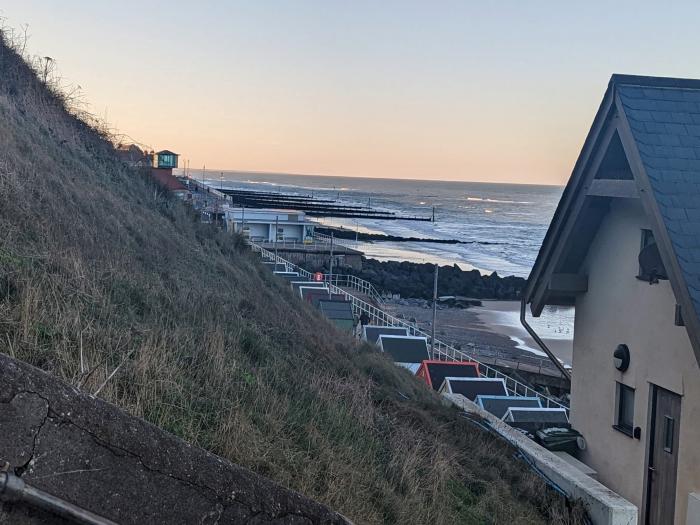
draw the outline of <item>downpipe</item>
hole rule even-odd
[[[556,357],[551,351],[545,343],[528,323],[526,319],[526,299],[524,295],[521,299],[520,316],[520,322],[529,334],[566,378],[571,382],[571,377],[570,373],[562,363]]]
[[[10,502],[22,502],[29,506],[42,509],[55,515],[60,516],[74,523],[85,525],[118,525],[117,523],[97,515],[62,499],[49,494],[26,483],[20,477],[8,472],[0,472],[0,500]]]

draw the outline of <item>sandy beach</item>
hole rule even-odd
[[[483,300],[483,306],[464,309],[458,308],[439,308],[437,312],[436,337],[468,352],[483,356],[502,355],[535,362],[542,361],[544,366],[555,367],[519,323],[520,302],[514,301]],[[568,315],[554,315],[550,312],[545,312],[542,318],[536,319],[531,323],[557,357],[567,365],[571,365],[573,331],[568,327]],[[429,307],[413,304],[408,300],[388,304],[386,308],[394,314],[416,322],[421,328],[429,332],[431,328],[432,311]]]

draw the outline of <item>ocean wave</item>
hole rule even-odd
[[[466,199],[467,201],[478,202],[496,203],[511,204],[534,204],[530,201],[522,201],[506,200],[486,198],[468,196]]]

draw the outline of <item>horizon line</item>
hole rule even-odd
[[[461,182],[479,184],[494,184],[507,185],[528,186],[565,187],[567,184],[530,183],[494,181],[456,180],[432,179],[424,179],[404,177],[380,177],[349,175],[323,174],[284,172],[280,172],[260,170],[242,170],[215,168],[205,168],[188,168],[192,171],[203,172],[201,171],[221,172],[263,175],[297,176],[308,177],[335,178],[345,178],[393,181],[391,180],[404,181],[427,182]],[[179,170],[185,170],[185,168],[178,167]]]

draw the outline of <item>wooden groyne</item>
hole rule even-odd
[[[334,200],[324,199],[318,199],[312,196],[283,195],[278,193],[228,189],[220,190],[229,197],[234,205],[252,208],[290,208],[304,212],[310,216],[318,217],[363,218],[389,220],[431,221],[432,217],[426,217],[398,215],[393,212],[377,210],[367,206],[341,204]]]

